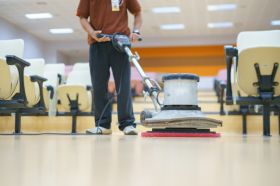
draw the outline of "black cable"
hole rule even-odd
[[[0,133],[0,136],[32,136],[47,135],[70,135],[68,136],[77,135],[77,136],[84,135],[89,135],[91,134],[83,133],[63,133],[53,132],[55,133],[48,132],[44,133],[44,132],[42,133],[22,133],[18,134],[12,133]]]
[[[161,103],[160,103],[159,99],[159,95],[161,91],[160,87],[159,86],[155,80],[149,78],[150,81],[154,83],[154,86],[156,86],[158,91],[157,92],[156,100],[160,107],[161,107],[165,104]]]
[[[160,103],[159,98],[160,91],[159,93],[158,91],[156,99],[158,104],[162,107],[164,104]]]

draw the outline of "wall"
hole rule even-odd
[[[140,62],[145,71],[156,72],[190,73],[194,73],[203,76],[215,76],[220,69],[225,68],[224,53],[223,45],[215,45],[201,46],[198,45],[194,46],[172,46],[166,47],[162,46],[152,47],[137,47],[133,49],[138,52],[142,58]],[[0,39],[9,39],[22,38],[25,42],[25,47],[24,58],[36,58],[41,57],[45,59],[47,63],[64,63],[70,65],[80,61],[88,61],[88,46],[85,40],[83,41],[65,41],[61,42],[57,41],[44,41],[32,35],[12,24],[0,18]]]
[[[134,50],[138,52],[141,57],[141,61],[140,62],[145,71],[157,72],[188,73],[192,73],[197,74],[201,76],[215,76],[219,70],[225,68],[226,64],[224,54],[224,47],[221,45],[211,45],[207,46],[192,46],[170,47],[166,47],[144,48],[135,48]]]
[[[48,63],[63,63],[71,65],[79,61],[88,61],[88,46],[86,42],[87,41],[65,41],[61,42],[46,42],[45,45],[45,53],[46,61],[48,61]],[[84,51],[81,55],[80,51]]]
[[[19,39],[19,38],[24,40],[25,46],[24,54],[24,58],[36,58],[45,57],[44,52],[44,47],[45,49],[44,43],[43,41],[37,38],[23,30],[12,24],[7,22],[4,20],[0,18],[0,40],[15,39]]]

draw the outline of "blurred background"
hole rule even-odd
[[[242,31],[255,30],[267,30],[280,29],[280,0],[140,0],[143,8],[143,12],[144,24],[141,30],[144,41],[133,46],[138,52],[142,58],[141,63],[144,69],[149,72],[158,72],[163,73],[174,72],[195,73],[201,76],[211,77],[216,75],[219,70],[225,67],[223,48],[224,44],[234,44],[238,33]],[[25,42],[25,58],[44,58],[47,63],[63,63],[67,65],[72,65],[78,62],[88,62],[88,53],[87,36],[80,26],[78,17],[75,16],[79,0],[0,0],[0,39],[9,39],[22,38]]]

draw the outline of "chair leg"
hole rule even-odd
[[[21,132],[21,113],[20,112],[16,112],[15,115],[15,129],[14,134],[20,134]]]
[[[77,114],[73,114],[72,117],[72,134],[76,134],[77,132]]]
[[[247,133],[247,118],[248,110],[248,106],[241,106],[240,109],[242,116],[242,131],[245,136]]]
[[[266,136],[270,136],[270,105],[264,105],[263,108],[263,135]]]
[[[220,115],[225,115],[224,104],[224,95],[225,87],[221,87],[220,95],[219,99],[220,97]]]
[[[242,131],[245,136],[247,133],[247,115],[246,114],[242,114],[242,130],[244,131]]]
[[[75,134],[77,131],[76,127],[77,123],[77,118],[79,111],[79,94],[76,94],[76,99],[74,99],[72,100],[69,95],[68,93],[67,96],[69,102],[71,115],[72,115],[72,134]]]

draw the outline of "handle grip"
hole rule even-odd
[[[97,34],[97,38],[100,38],[98,39],[105,37],[107,37],[111,39],[113,38],[113,35],[109,34]],[[140,36],[138,39],[139,43],[140,42],[143,40]]]
[[[97,34],[97,36],[96,34],[97,38],[100,38],[98,39],[105,37],[110,37],[108,38],[112,39],[113,35],[105,34]]]

